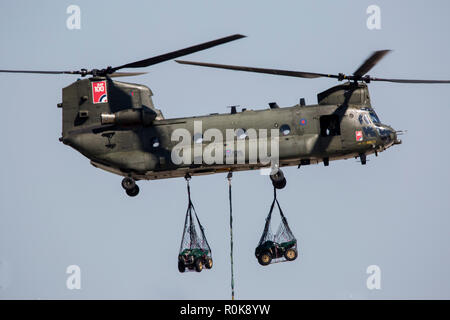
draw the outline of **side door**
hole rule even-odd
[[[342,149],[342,123],[342,117],[335,113],[322,113],[322,112],[318,114],[319,134],[319,148],[321,153],[327,155],[332,155],[341,153]]]

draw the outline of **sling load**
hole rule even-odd
[[[183,232],[178,258],[178,270],[182,273],[186,271],[186,267],[190,271],[194,271],[201,272],[204,267],[211,269],[213,265],[211,250],[206,238],[203,227],[200,222],[191,199],[189,182],[191,178],[189,175],[186,175],[188,198],[188,206],[186,214]]]
[[[297,241],[289,227],[287,220],[284,215],[276,196],[276,188],[274,188],[274,199],[271,205],[269,213],[266,220],[262,236],[255,250],[255,255],[261,265],[265,266],[275,262],[293,261],[298,257],[297,246]],[[275,204],[277,204],[281,219],[277,232],[274,235],[271,230],[271,224],[272,214]]]

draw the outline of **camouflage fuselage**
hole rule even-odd
[[[225,139],[227,129],[255,129],[257,133],[261,129],[267,129],[269,137],[271,129],[279,130],[279,166],[306,164],[351,158],[380,152],[398,142],[395,131],[390,127],[380,123],[371,106],[367,85],[349,83],[333,87],[318,95],[319,104],[305,106],[300,104],[290,107],[259,110],[247,110],[230,114],[214,114],[195,117],[164,119],[160,111],[153,106],[150,89],[144,86],[124,83],[102,78],[92,78],[75,82],[63,90],[63,134],[61,140],[89,158],[94,166],[124,176],[130,176],[136,179],[156,179],[183,176],[187,173],[195,175],[229,171],[248,170],[271,166],[258,160],[249,163],[249,137],[243,139],[245,146],[243,150],[244,163],[225,164],[225,157],[229,155],[229,141],[221,142],[224,157],[220,163],[189,163],[175,164],[172,159],[173,148],[180,144],[178,140],[173,141],[173,132],[177,129],[185,129],[189,131],[192,140],[187,142],[192,150],[191,154],[193,159],[196,142],[194,138],[194,122],[201,123],[202,132],[211,129],[217,129]],[[137,112],[143,112],[149,117],[140,116],[139,121],[130,120],[124,116],[125,122],[121,124],[102,124],[101,117],[106,114],[119,114],[130,109]],[[108,102],[92,104],[91,82],[106,81],[108,90]],[[196,143],[205,147],[212,142],[204,140]]]

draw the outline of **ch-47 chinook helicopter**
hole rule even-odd
[[[88,158],[93,166],[123,176],[122,186],[130,197],[140,193],[136,181],[256,169],[271,166],[258,160],[251,164],[246,153],[244,162],[232,164],[226,163],[175,163],[170,156],[177,142],[170,138],[175,129],[187,129],[191,135],[193,150],[197,142],[203,145],[204,141],[194,135],[194,121],[201,121],[203,130],[214,128],[225,134],[225,130],[232,129],[237,133],[233,141],[244,137],[247,129],[279,129],[279,158],[276,169],[270,176],[273,186],[279,189],[286,185],[286,179],[278,167],[295,165],[299,166],[323,162],[326,167],[331,160],[358,158],[364,166],[368,154],[377,154],[393,145],[402,143],[397,138],[397,132],[392,127],[382,124],[371,105],[367,83],[374,81],[383,81],[403,83],[450,83],[450,80],[416,80],[375,78],[366,74],[390,50],[376,51],[351,75],[339,74],[327,74],[236,66],[184,61],[176,61],[185,64],[304,78],[328,77],[348,81],[318,94],[318,104],[306,106],[303,98],[298,105],[280,108],[276,103],[269,103],[270,108],[263,110],[243,110],[239,112],[233,106],[230,113],[193,117],[166,119],[152,102],[152,91],[144,85],[113,81],[113,77],[140,75],[142,72],[116,72],[120,69],[145,67],[245,37],[237,34],[165,54],[115,67],[88,70],[64,71],[0,70],[0,72],[58,74],[73,74],[92,77],[79,79],[62,90],[62,103],[57,104],[62,110],[62,134],[60,141],[74,148]],[[223,146],[223,154],[228,154],[227,142]]]

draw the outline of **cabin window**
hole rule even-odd
[[[333,136],[337,136],[341,134],[340,129],[339,115],[325,115],[320,117],[320,134],[322,137]]]
[[[290,127],[288,126],[290,125],[284,124],[280,127],[280,131],[283,136],[289,135],[291,131]]]
[[[239,139],[245,139],[247,137],[247,133],[245,129],[241,128],[237,128],[239,129],[236,129],[235,134],[236,132],[236,137]]]
[[[199,144],[203,142],[203,137],[201,133],[195,133],[193,137],[194,143]]]
[[[160,142],[158,138],[159,137],[155,137],[151,139],[151,144],[153,148],[158,148],[160,146]]]

